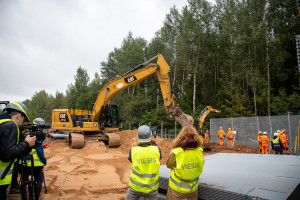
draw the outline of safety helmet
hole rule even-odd
[[[261,135],[264,133],[261,131],[259,131],[258,134]]]
[[[263,132],[263,135],[267,135],[267,132]]]
[[[222,129],[222,127],[219,128]]]
[[[228,130],[231,130],[231,128],[228,128]]]
[[[25,120],[23,121],[27,122],[25,121],[29,122],[30,120],[28,116],[28,109],[23,103],[19,102],[11,102],[11,104],[10,102],[4,110],[13,110],[17,111],[21,113],[25,116]]]
[[[45,125],[45,123],[44,119],[40,118],[35,118],[33,121],[34,124]]]
[[[284,133],[287,131],[283,130],[281,131]]]
[[[277,133],[280,133],[280,130],[277,130]]]
[[[152,133],[152,132],[149,126],[143,125],[139,127],[138,130],[138,142],[149,142],[151,141]]]
[[[275,131],[274,136],[278,136],[278,133],[276,132]]]

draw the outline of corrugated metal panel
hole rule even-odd
[[[226,200],[239,199],[263,199],[280,200],[289,198],[300,183],[300,156],[288,155],[271,155],[249,154],[235,154],[220,153],[205,157],[205,163],[203,171],[200,177],[199,190],[199,199],[222,199]],[[167,190],[168,186],[168,176],[171,170],[161,165],[160,172],[160,190]]]

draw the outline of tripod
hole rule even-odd
[[[37,192],[37,182],[35,176],[34,165],[33,154],[31,151],[29,154],[21,157],[21,163],[22,167],[21,174],[21,194],[22,200],[32,200],[37,199],[39,198]],[[30,170],[29,167],[27,165],[27,161],[31,163]]]

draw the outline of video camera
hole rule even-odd
[[[20,141],[24,141],[26,136],[28,135],[32,136],[30,137],[36,136],[36,139],[34,147],[35,148],[43,143],[41,142],[46,139],[46,133],[43,132],[43,129],[47,129],[51,128],[51,125],[49,124],[41,124],[27,123],[29,124],[19,126],[20,132],[22,132],[22,134],[20,136]]]

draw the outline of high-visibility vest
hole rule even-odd
[[[145,147],[137,146],[138,147],[133,147],[131,151],[132,165],[130,179],[129,186],[136,191],[145,193],[149,193],[150,192],[158,189],[159,185],[158,179],[159,179],[160,156],[159,150],[157,146],[151,146],[153,145]]]
[[[261,147],[261,139],[262,135],[258,135],[257,138],[259,147],[260,145]]]
[[[207,139],[209,139],[209,134],[207,133],[205,133],[205,139],[209,140]]]
[[[174,190],[181,193],[189,193],[193,192],[198,188],[199,178],[199,177],[202,172],[204,161],[202,153],[203,149],[200,147],[195,148],[197,149],[189,150],[184,150],[180,147],[173,149],[172,152],[176,157],[176,167],[170,172],[169,181],[169,186]]]
[[[225,135],[225,132],[223,130],[219,130],[218,133],[219,140],[220,139],[224,139]]]
[[[10,168],[10,169],[6,175],[4,179],[0,179],[0,185],[7,185],[11,183],[13,170],[14,164],[12,164]],[[0,176],[1,177],[5,170],[9,165],[11,161],[7,162],[4,162],[0,160]],[[1,124],[5,122],[12,121],[16,124],[18,132],[17,138],[17,142],[16,144],[20,143],[19,142],[19,129],[17,124],[14,120],[10,119],[2,119],[0,120],[0,124]]]
[[[262,146],[263,147],[265,148],[268,147],[269,138],[265,135],[264,134],[261,138]]]
[[[229,140],[233,140],[234,136],[234,135],[233,131],[229,131],[227,136]]]
[[[41,161],[37,153],[36,149],[32,149],[32,151],[31,151],[33,154],[34,167],[43,166],[44,166],[43,162]],[[31,160],[26,160],[27,166],[30,167],[31,167]]]
[[[277,136],[276,138],[272,140],[274,149],[276,148],[277,149],[281,148],[280,147],[279,139]]]

